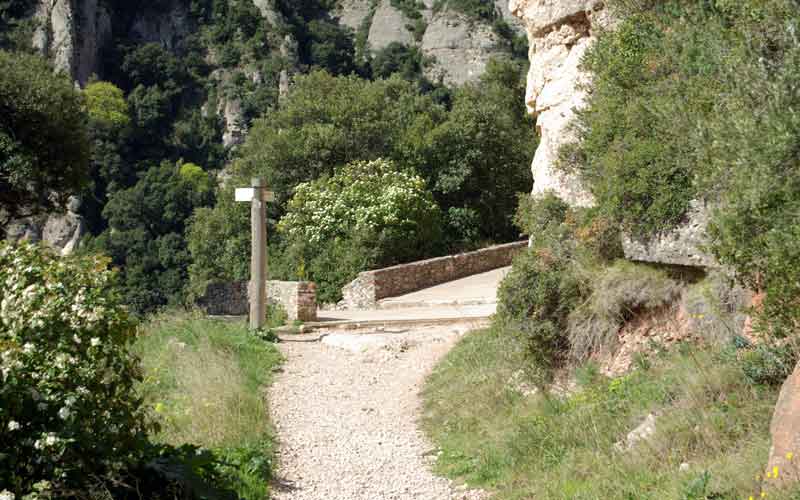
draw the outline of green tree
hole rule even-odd
[[[112,257],[114,264],[121,266],[126,303],[139,312],[147,312],[164,305],[182,303],[187,283],[190,258],[184,235],[187,223],[195,208],[210,205],[213,200],[213,192],[209,188],[210,180],[203,180],[203,175],[208,176],[201,168],[193,165],[177,165],[164,161],[161,165],[150,168],[133,187],[115,193],[104,208],[103,215],[108,221],[109,228],[95,240],[93,245]]]
[[[530,164],[536,144],[532,121],[523,107],[525,87],[521,68],[515,63],[505,60],[493,60],[478,84],[467,85],[455,93],[452,109],[446,121],[430,129],[416,130],[417,134],[407,136],[414,140],[406,146],[409,151],[408,161],[428,180],[429,187],[439,204],[448,214],[448,234],[455,240],[456,246],[474,245],[481,241],[508,241],[516,238],[518,233],[513,224],[513,215],[516,209],[518,193],[529,190],[532,182]]]
[[[2,228],[8,219],[63,205],[70,194],[78,194],[87,181],[90,156],[90,144],[87,131],[87,120],[83,98],[66,75],[53,75],[52,67],[43,59],[37,56],[0,51],[0,223]]]

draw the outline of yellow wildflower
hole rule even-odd
[[[778,478],[779,474],[779,470],[778,466],[774,466],[773,469],[773,476],[774,478]]]
[[[790,461],[792,460],[794,455],[793,454],[792,452],[788,452],[786,455],[786,459]]]

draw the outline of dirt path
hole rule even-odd
[[[318,342],[283,342],[280,347],[286,357],[286,362],[270,391],[271,412],[280,442],[278,480],[272,495],[277,500],[358,500],[409,499],[431,500],[484,498],[480,492],[469,491],[431,473],[429,467],[436,454],[417,426],[420,406],[419,393],[426,375],[468,328],[448,326],[416,330],[402,333],[354,334],[330,334]]]

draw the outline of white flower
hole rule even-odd
[[[51,446],[55,445],[58,441],[58,439],[55,435],[54,433],[48,433],[46,437],[45,438],[45,443],[43,443],[47,446]]]
[[[29,354],[33,352],[35,348],[34,344],[30,343],[26,343],[25,345],[24,343],[23,349],[22,349],[25,354]]]
[[[7,425],[9,431],[14,431],[19,429],[20,428],[20,424],[17,422],[13,420],[12,420],[8,423],[8,427]]]
[[[15,495],[9,491],[7,490],[3,490],[0,494],[0,500],[15,500]]]
[[[60,409],[58,413],[59,416],[62,420],[66,420],[71,416],[71,412],[68,407],[65,406]]]
[[[90,342],[93,347],[99,346],[101,343],[100,339],[96,337],[93,337]]]
[[[80,336],[79,338],[77,334],[74,334],[73,336],[73,340],[78,344],[82,343],[81,342]]]

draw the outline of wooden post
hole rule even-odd
[[[250,301],[250,328],[255,330],[263,328],[266,322],[266,279],[267,275],[266,228],[266,212],[264,190],[264,180],[260,178],[253,178],[251,185],[253,189],[253,194],[251,208],[251,262]]]
[[[266,203],[274,200],[274,193],[266,191],[264,179],[253,177],[250,188],[236,188],[235,193],[235,201],[240,202],[251,202],[251,277],[248,288],[250,307],[250,314],[249,321],[251,330],[262,329],[266,322],[266,299],[267,257]]]

